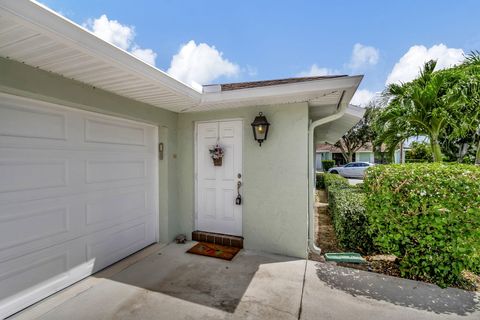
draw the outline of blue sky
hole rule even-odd
[[[344,74],[366,74],[356,102],[363,105],[376,92],[381,91],[386,83],[411,80],[425,60],[433,58],[439,59],[439,67],[448,67],[462,60],[463,53],[480,49],[480,0],[444,1],[440,0],[364,1],[224,1],[143,1],[83,0],[75,1],[43,0],[42,3],[107,40],[189,84],[195,82],[203,84],[281,78],[305,75]]]

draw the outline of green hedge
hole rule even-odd
[[[322,160],[322,167],[325,172],[326,172],[331,168],[335,166],[335,161],[333,160]]]
[[[326,188],[325,187],[324,178],[324,174],[322,173],[317,173],[316,176],[316,181],[315,179],[316,184],[316,188],[317,190]]]
[[[441,286],[447,286],[461,282],[461,271],[468,270],[478,273],[480,269],[480,167],[458,164],[452,165],[433,163],[429,164],[379,165],[368,169],[364,183],[364,188],[367,195],[366,206],[370,232],[374,237],[374,243],[384,252],[394,254],[400,258],[400,267],[403,275],[411,278],[434,282]]]
[[[365,254],[373,250],[373,244],[370,235],[368,234],[367,219],[364,206],[365,196],[361,189],[354,186],[349,185],[348,180],[336,174],[330,174],[326,173],[324,176],[325,185],[328,193],[329,211],[332,217],[333,224],[338,242],[344,248],[350,250],[359,251]]]
[[[351,187],[347,179],[337,174],[324,173],[324,183],[327,190],[332,187],[347,188]]]

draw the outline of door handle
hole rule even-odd
[[[242,184],[242,183],[243,182],[239,181],[237,183],[237,196],[235,202],[236,205],[241,205],[242,201],[242,198],[240,194],[240,188]]]

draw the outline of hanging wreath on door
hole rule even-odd
[[[222,161],[224,154],[224,150],[217,142],[217,144],[209,149],[210,157],[212,158],[214,166],[222,166]]]

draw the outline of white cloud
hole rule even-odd
[[[462,49],[450,48],[443,44],[439,44],[428,48],[422,45],[417,45],[410,47],[408,51],[400,59],[395,65],[386,80],[386,85],[393,83],[407,82],[412,80],[418,76],[420,70],[424,63],[432,59],[437,60],[436,70],[447,68],[459,63],[464,59],[464,52]]]
[[[238,75],[240,72],[240,67],[233,63],[223,57],[223,53],[219,51],[213,46],[203,43],[196,44],[192,39],[188,43],[183,45],[177,54],[172,57],[170,67],[167,72],[171,76],[188,84],[194,83],[207,84],[222,76],[231,77]]]
[[[344,66],[352,69],[356,69],[368,66],[369,65],[377,65],[379,58],[379,50],[371,46],[367,46],[359,43],[356,43],[353,48],[352,55],[349,63],[344,65]],[[320,67],[316,64],[313,64],[310,69],[301,72],[296,75],[300,77],[315,76],[320,76],[340,74],[341,72],[338,70],[324,67]]]
[[[371,46],[367,46],[359,43],[356,43],[353,48],[351,59],[349,64],[349,68],[356,69],[371,65],[377,65],[379,58],[379,50]]]
[[[365,89],[360,89],[362,90],[357,90],[351,101],[351,104],[363,107],[367,106],[369,102],[373,100],[377,95],[376,93]]]
[[[134,47],[131,51],[132,54],[141,60],[151,65],[155,65],[155,58],[156,60],[157,54],[151,49],[142,49],[138,47]]]
[[[338,74],[335,70],[327,68],[322,67],[318,67],[317,64],[313,64],[310,68],[309,70],[298,73],[297,76],[302,77],[321,76],[331,75]]]
[[[90,19],[83,25],[92,31],[96,35],[102,39],[122,49],[127,50],[130,46],[135,36],[134,28],[130,26],[123,25],[116,20],[109,20],[105,13],[96,19]]]
[[[91,31],[100,38],[122,49],[130,52],[138,58],[145,62],[154,66],[157,54],[151,49],[142,49],[134,42],[135,36],[135,30],[133,26],[124,25],[116,20],[109,20],[106,14],[102,14],[98,19],[90,19],[82,25]]]

